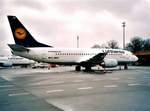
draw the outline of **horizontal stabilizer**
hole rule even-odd
[[[27,51],[28,52],[30,50],[20,45],[12,44],[8,44],[9,47],[14,51],[18,51],[22,52]]]

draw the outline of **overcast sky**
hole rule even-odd
[[[116,40],[122,48],[122,22],[126,21],[126,42],[129,42],[132,37],[137,36],[143,37],[143,39],[150,38],[150,0],[0,0],[0,48],[0,56],[2,53],[1,49],[9,49],[7,44],[14,42],[6,15],[13,15],[18,17],[18,18],[35,38],[37,40],[44,43],[51,45],[55,47],[67,47],[76,48],[76,36],[79,35],[80,39],[80,47],[87,48],[91,47],[95,44],[103,44],[110,40]]]

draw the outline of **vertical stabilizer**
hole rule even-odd
[[[12,32],[15,42],[17,45],[21,45],[25,47],[53,47],[45,44],[43,44],[35,40],[25,27],[23,25],[17,18],[16,16],[8,16],[9,23],[11,28]]]

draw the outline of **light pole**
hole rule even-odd
[[[126,22],[124,22],[122,23],[123,31],[123,49],[125,49],[125,30]],[[128,69],[128,67],[126,63],[124,66],[124,69]]]
[[[126,22],[124,22],[122,23],[123,31],[123,49],[125,49],[125,30]]]
[[[77,48],[79,48],[79,36],[77,36]]]

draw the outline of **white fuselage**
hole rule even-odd
[[[41,62],[52,63],[56,64],[69,65],[75,65],[81,63],[83,61],[89,60],[91,58],[100,53],[108,52],[104,59],[113,59],[115,60],[120,64],[128,63],[137,61],[138,58],[130,52],[125,50],[119,49],[90,49],[72,48],[28,48],[29,50],[29,52],[20,52],[15,51],[14,54],[31,59]]]
[[[3,56],[1,57],[0,58],[0,62],[1,66],[5,66],[3,67],[7,66],[20,65],[27,65],[35,63],[35,61],[24,58],[17,56]]]

